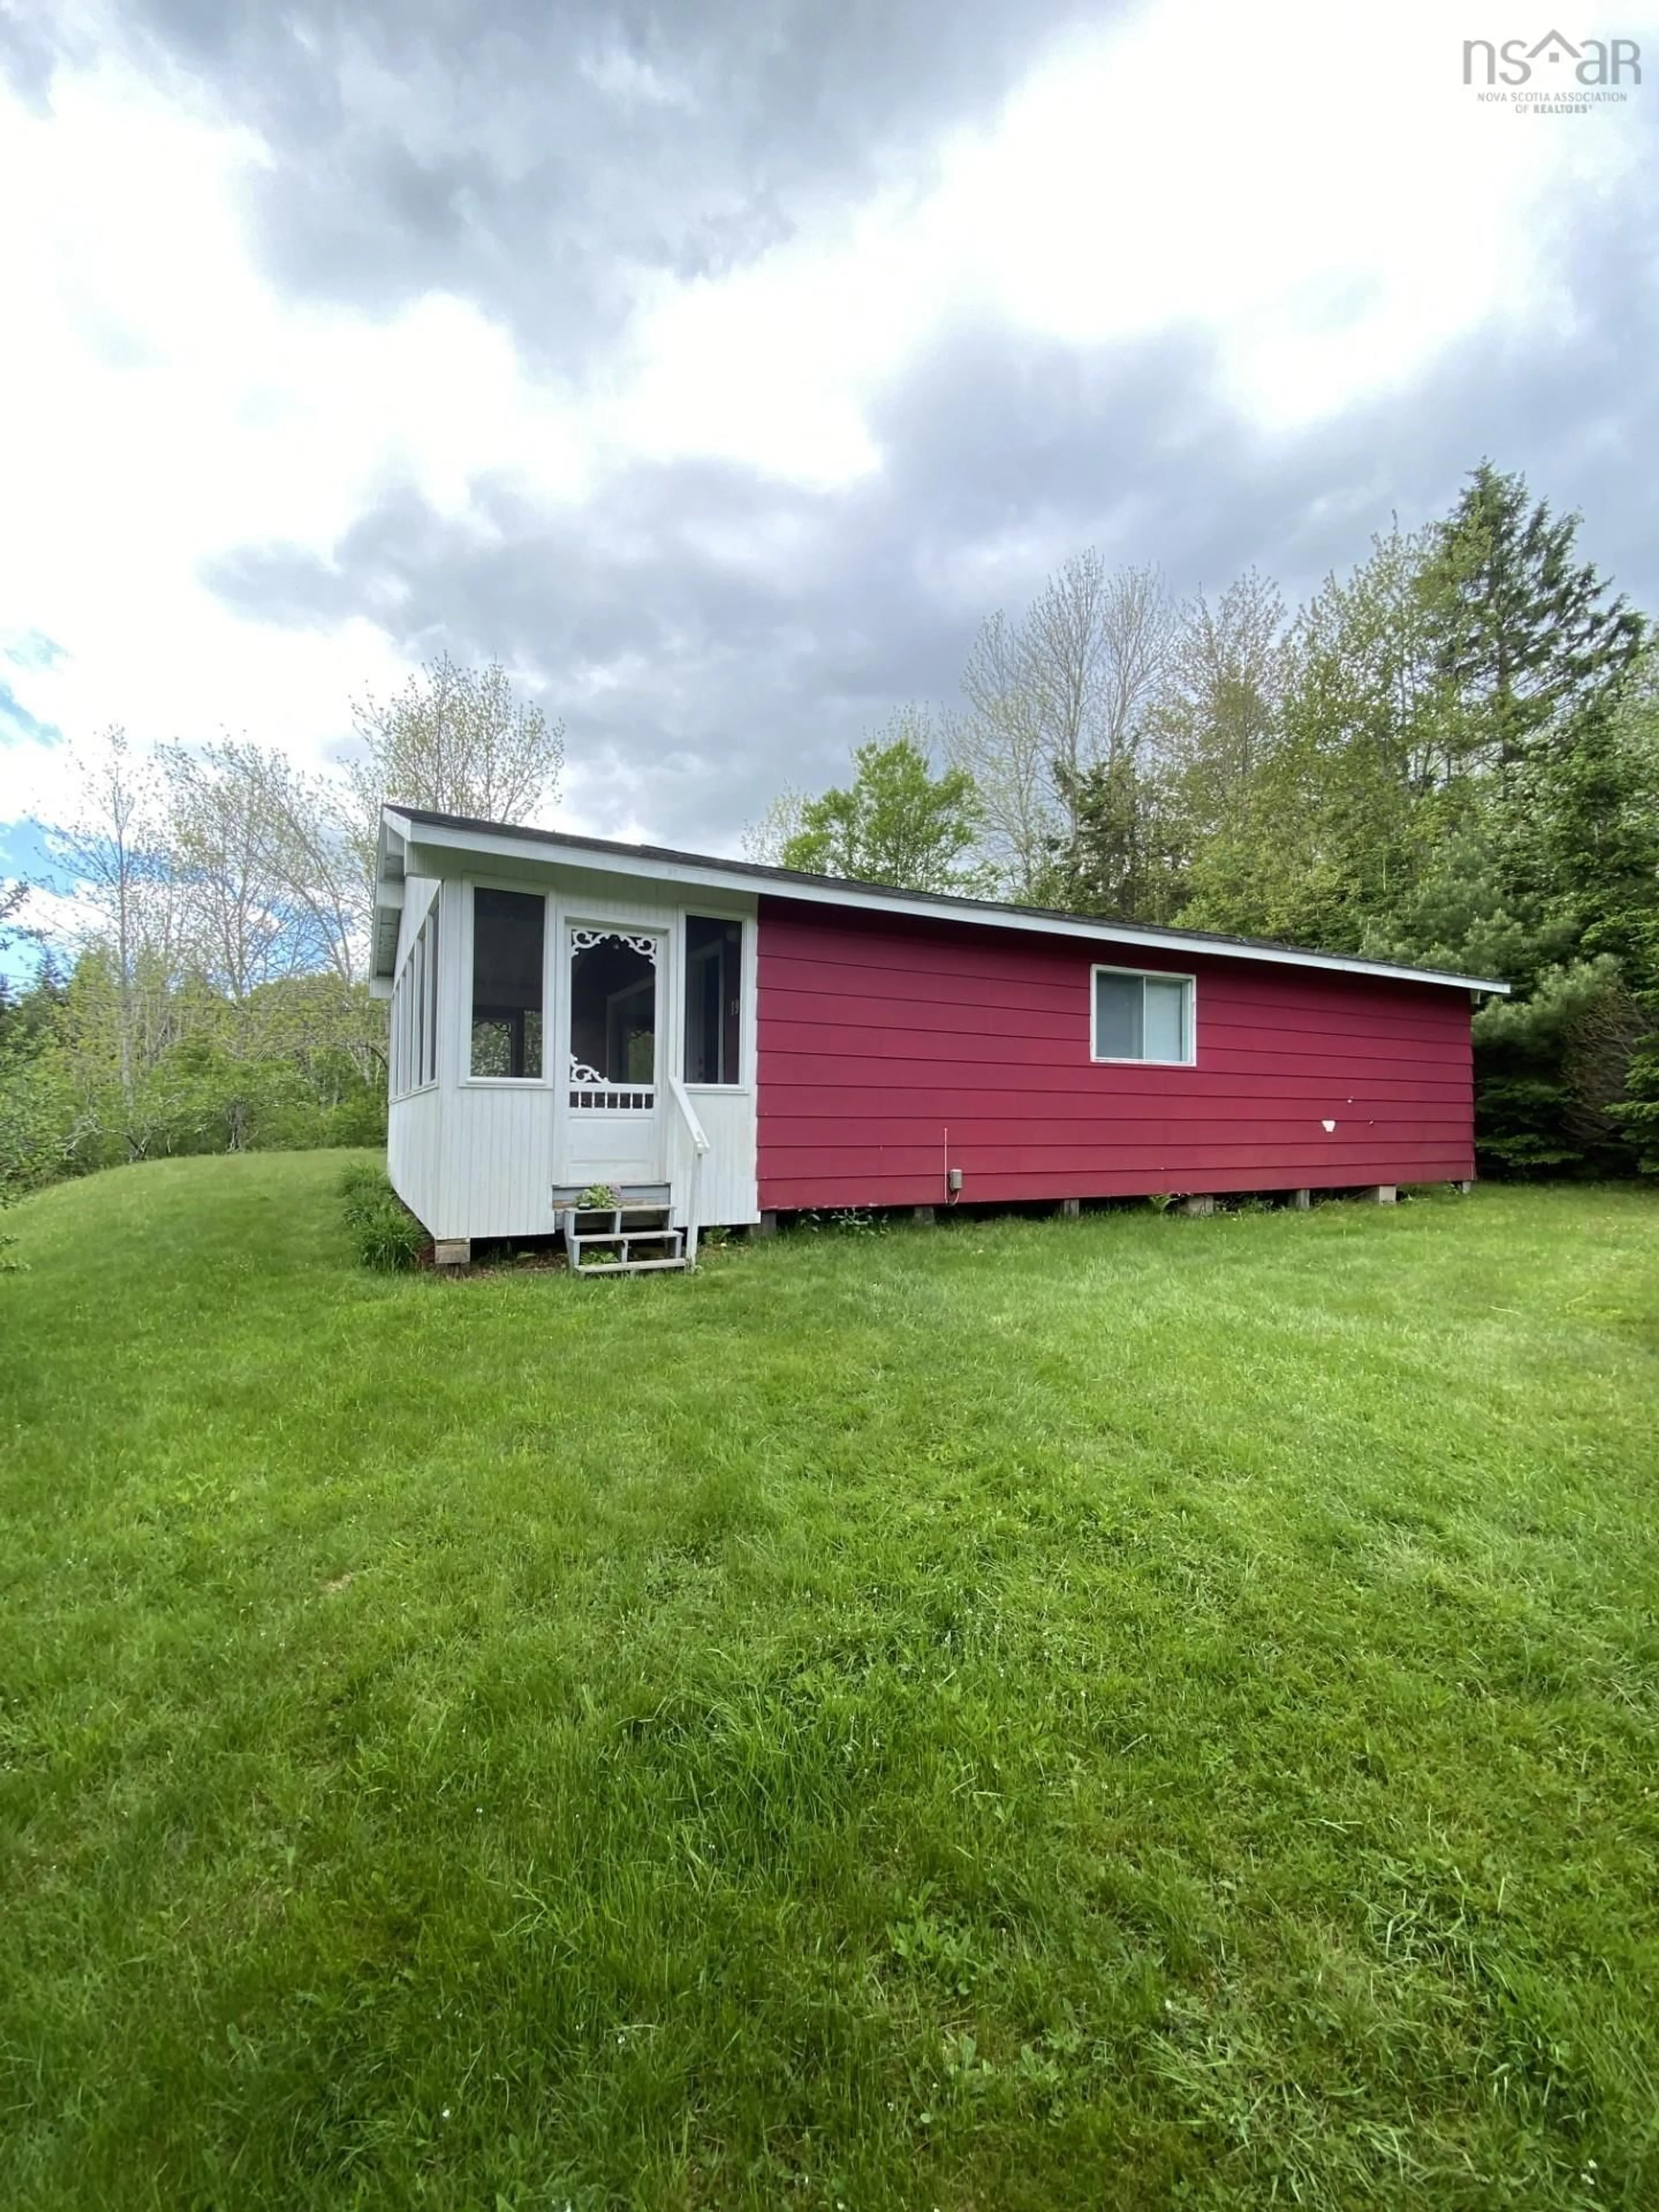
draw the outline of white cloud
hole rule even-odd
[[[90,898],[32,886],[15,919],[24,928],[39,933],[55,947],[73,944],[98,933],[106,919]],[[9,960],[1,972],[19,975],[30,974],[39,954],[37,947]]]
[[[560,394],[531,385],[506,334],[464,302],[429,295],[390,321],[296,306],[276,296],[252,265],[241,221],[242,191],[264,157],[258,141],[168,100],[131,75],[107,65],[61,80],[49,118],[0,100],[0,235],[9,326],[28,338],[0,352],[0,409],[9,426],[0,591],[9,617],[64,648],[53,665],[9,671],[13,689],[32,715],[76,734],[117,719],[146,738],[210,736],[225,724],[313,759],[347,734],[350,697],[396,683],[403,665],[380,632],[358,622],[331,635],[288,634],[238,620],[199,580],[207,557],[248,540],[282,539],[325,551],[383,484],[412,483],[443,514],[466,513],[476,477],[507,467],[534,496],[564,500],[587,488],[589,463]],[[0,818],[57,803],[64,771],[60,750],[23,746],[8,751]]]
[[[975,314],[1097,349],[1171,328],[1207,334],[1225,391],[1264,429],[1318,417],[1412,374],[1477,325],[1558,316],[1545,271],[1555,222],[1584,195],[1615,192],[1637,153],[1634,124],[1616,112],[1550,124],[1476,104],[1458,81],[1462,33],[1437,0],[1374,7],[1294,0],[1250,9],[1168,0],[1041,66],[987,129],[918,151],[914,177],[718,279],[652,281],[609,375],[579,391],[532,374],[505,330],[459,299],[430,295],[387,319],[305,304],[276,293],[254,264],[245,222],[246,192],[269,157],[258,137],[204,110],[185,81],[148,82],[109,56],[59,76],[47,116],[0,98],[0,245],[10,339],[0,354],[0,410],[8,426],[0,592],[9,623],[58,641],[63,659],[7,672],[27,711],[77,736],[118,719],[142,737],[205,738],[226,725],[315,761],[346,735],[351,696],[396,684],[403,664],[371,622],[294,634],[238,619],[199,580],[204,562],[232,546],[282,538],[325,554],[380,489],[410,483],[448,517],[468,516],[475,480],[494,472],[544,504],[600,499],[610,469],[629,455],[724,455],[819,487],[879,468],[871,406],[943,325]],[[15,744],[1,756],[0,820],[62,803],[63,750]],[[617,51],[590,58],[596,97],[632,105],[680,101],[682,90]],[[713,557],[773,561],[789,549],[735,546],[714,514],[705,530]],[[416,104],[410,87],[380,83],[374,99]]]
[[[689,88],[665,76],[649,63],[617,44],[592,52],[580,64],[581,75],[597,89],[624,106],[696,108],[696,103]]]
[[[879,465],[863,414],[870,392],[947,319],[974,312],[1083,346],[1103,347],[1172,327],[1210,337],[1227,396],[1268,429],[1338,410],[1411,374],[1473,327],[1498,317],[1522,325],[1558,311],[1542,272],[1558,217],[1578,193],[1613,191],[1640,155],[1633,120],[1616,111],[1552,123],[1479,103],[1462,82],[1462,49],[1440,0],[1398,0],[1385,9],[1295,0],[1244,9],[1200,0],[1162,0],[1122,28],[1059,54],[1016,92],[990,128],[947,144],[927,196],[894,194],[858,212],[839,235],[791,242],[733,277],[666,289],[638,330],[639,374],[617,412],[622,434],[657,452],[721,452],[816,482]]]

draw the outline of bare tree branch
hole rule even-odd
[[[56,853],[76,882],[77,894],[95,918],[80,934],[83,944],[100,946],[108,960],[112,982],[117,1061],[122,1092],[131,1101],[138,1073],[152,1065],[173,1038],[172,990],[180,967],[179,905],[167,852],[162,793],[152,764],[134,757],[124,730],[112,726],[77,762],[85,811],[52,837]]]
[[[505,669],[497,662],[480,670],[460,667],[445,655],[428,665],[389,702],[367,699],[354,708],[354,721],[366,756],[348,769],[360,865],[371,880],[380,805],[389,799],[491,821],[531,821],[556,799],[564,762],[563,726],[548,720],[540,705],[518,698]]]
[[[981,625],[962,679],[966,709],[945,718],[944,739],[947,758],[974,778],[983,811],[983,836],[988,856],[1014,897],[1030,896],[1038,879],[1051,839],[1060,823],[1047,739],[1036,700],[1032,696],[1019,635],[1000,611]]]
[[[1134,761],[1156,726],[1155,707],[1170,651],[1176,621],[1160,574],[1152,566],[1108,570],[1097,550],[1088,549],[1066,561],[1017,623],[1000,613],[981,627],[962,681],[967,705],[946,726],[950,757],[973,774],[984,801],[988,848],[1016,896],[1029,896],[1040,880],[1057,836],[1076,829],[1076,805],[1083,778],[1097,767],[1113,771]]]

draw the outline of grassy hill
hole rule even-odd
[[[695,1280],[374,1278],[352,1267],[336,1221],[337,1154],[171,1162],[51,1190],[12,1217],[32,1272],[0,1281],[0,2204],[15,2207],[921,2207],[1644,2205],[1659,2203],[1659,1204],[1651,1192],[1516,1191],[1193,1222],[1143,1213],[814,1238],[714,1253]]]

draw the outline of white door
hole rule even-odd
[[[563,1172],[556,1179],[565,1185],[659,1183],[665,1180],[661,1054],[665,1041],[662,1015],[668,939],[659,928],[570,923],[565,928],[562,1061],[568,1080],[564,1116]]]

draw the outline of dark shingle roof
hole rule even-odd
[[[593,853],[724,872],[775,885],[783,892],[796,885],[817,892],[845,892],[852,902],[863,897],[901,898],[908,904],[965,920],[1025,918],[1034,921],[1068,923],[1117,939],[1141,939],[1164,945],[1171,941],[1260,952],[1267,957],[1291,956],[1442,982],[1468,982],[1477,988],[1508,991],[1501,981],[1453,976],[1443,971],[1268,939],[1172,927],[1154,927],[1062,909],[1032,907],[955,894],[918,891],[907,887],[826,875],[746,860],[467,817],[388,801],[386,809],[412,823],[522,839],[576,854]]]

